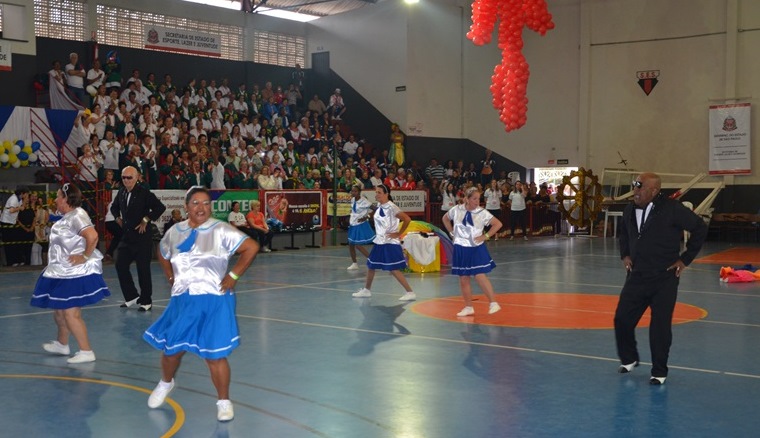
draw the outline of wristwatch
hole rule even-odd
[[[147,222],[148,224],[150,220],[149,217],[146,216],[142,218],[142,221],[147,224]]]

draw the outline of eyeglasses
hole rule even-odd
[[[131,180],[134,178],[131,176],[122,176],[122,179],[125,180]]]
[[[70,184],[69,183],[65,183],[62,187],[61,190],[64,196],[62,197],[66,198],[68,197],[68,193],[67,193],[70,188]]]
[[[643,187],[643,183],[640,181],[634,181],[631,183],[632,187],[637,188],[641,188]]]

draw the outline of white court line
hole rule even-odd
[[[612,358],[548,350],[486,343],[444,338],[422,335],[384,332],[380,331],[324,324],[254,316],[237,314],[238,318],[250,319],[313,327],[376,334],[400,337],[409,337],[417,339],[429,340],[447,343],[465,345],[474,345],[515,351],[532,352],[543,354],[554,355],[611,362],[619,362],[617,358]],[[669,364],[668,368],[711,374],[720,374],[738,377],[744,377],[760,379],[760,375],[735,373],[724,371],[705,369],[674,365]],[[648,365],[652,363],[643,362],[639,364]]]

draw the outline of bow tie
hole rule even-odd
[[[463,219],[462,224],[464,225],[468,225],[474,226],[474,225],[471,212],[469,211],[467,211]]]

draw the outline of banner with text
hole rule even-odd
[[[167,28],[153,25],[144,25],[143,35],[145,48],[171,51],[176,52],[217,57],[221,56],[221,39],[219,35],[196,32],[187,30]]]
[[[709,110],[710,147],[709,154],[709,174],[713,175],[722,174],[751,174],[750,137],[751,103],[740,103],[742,104],[710,105]]]
[[[423,190],[396,190],[391,193],[394,203],[403,211],[408,214],[416,215],[425,213],[425,208],[427,196],[427,192]],[[350,193],[344,192],[339,192],[337,201],[338,205],[337,217],[350,215],[351,203],[351,198]],[[362,190],[362,196],[366,197],[371,203],[376,203],[375,190]],[[332,216],[333,212],[332,192],[328,192],[327,216]]]
[[[212,217],[219,220],[227,222],[229,214],[232,210],[232,202],[240,202],[241,207],[240,212],[246,215],[250,210],[250,205],[252,200],[258,200],[259,195],[258,191],[216,190],[209,190],[212,201]],[[156,224],[163,234],[164,226],[170,220],[172,210],[177,209],[181,212],[182,217],[186,218],[185,201],[186,190],[153,190],[152,193],[166,206],[166,210]],[[117,191],[113,191],[113,196],[116,196]]]
[[[317,190],[313,191],[300,191],[288,190],[286,191],[265,191],[264,197],[267,213],[267,217],[276,219],[282,222],[286,226],[296,225],[297,226],[309,226],[322,227],[322,192]]]
[[[12,51],[11,42],[7,41],[0,40],[0,71],[12,71]]]
[[[423,190],[393,190],[391,194],[394,203],[403,211],[408,214],[424,214],[427,197],[427,192]],[[372,202],[376,202],[374,190],[363,190],[362,194],[368,198]]]

